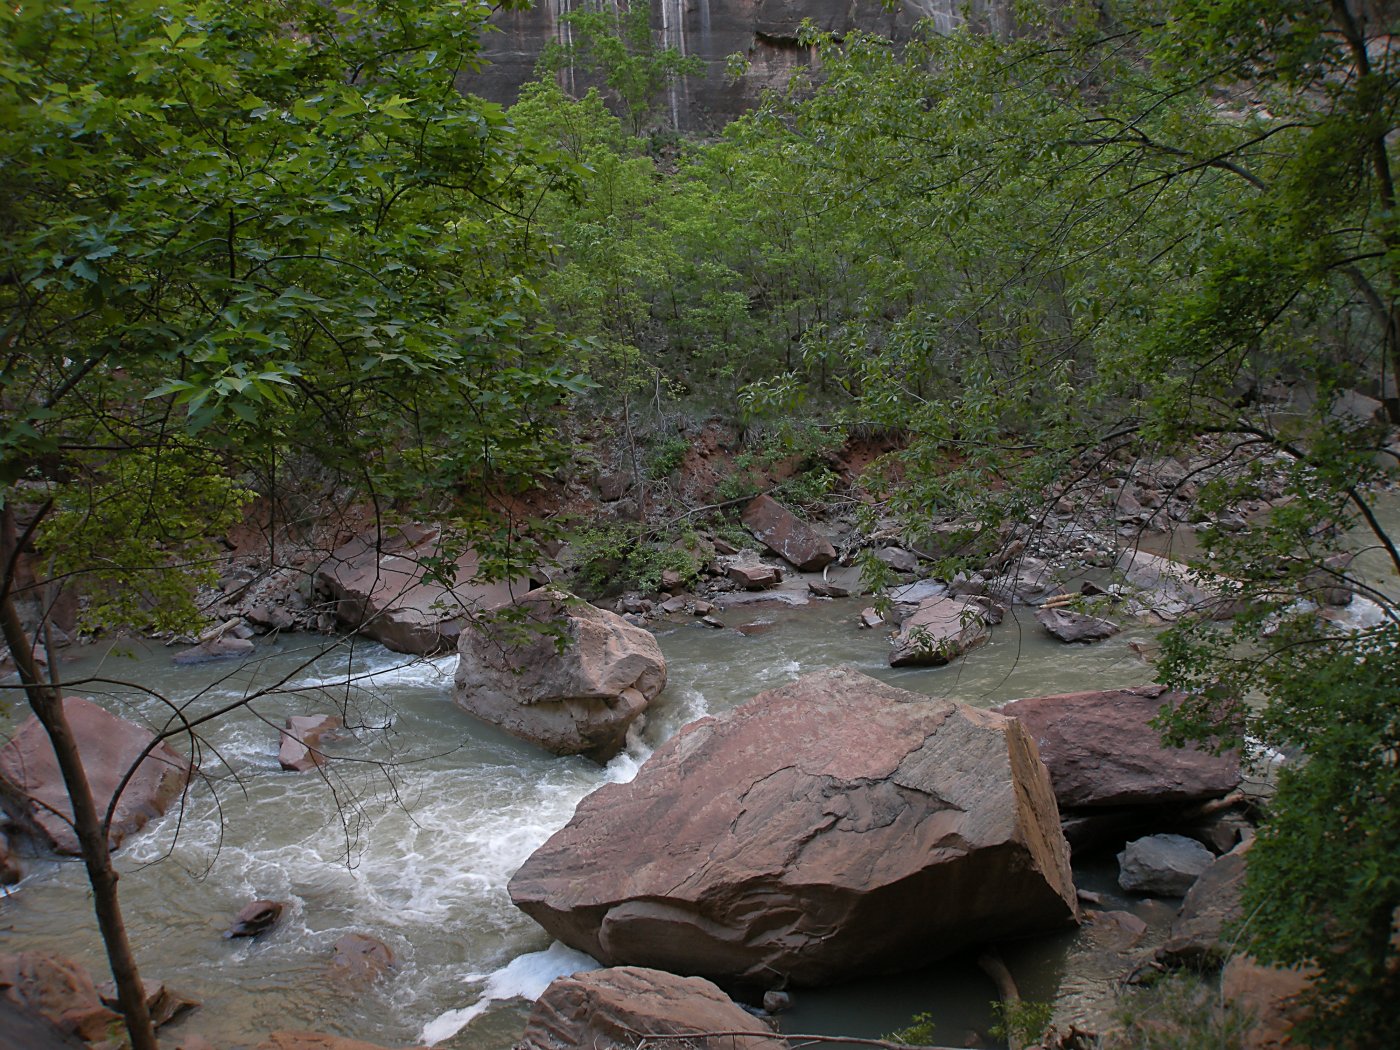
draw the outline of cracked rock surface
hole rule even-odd
[[[631,783],[605,785],[582,801],[570,823],[530,857],[509,884],[513,900],[557,938],[609,965],[646,966],[742,986],[820,985],[867,974],[914,967],[972,944],[1059,927],[1075,916],[1075,893],[1051,784],[1032,739],[1017,722],[994,713],[894,688],[847,668],[835,668],[761,694],[730,713],[688,725],[649,759]]]

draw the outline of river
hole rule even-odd
[[[856,626],[862,602],[817,600],[807,607],[747,607],[724,612],[725,631],[690,621],[657,625],[670,679],[635,747],[603,768],[582,759],[551,757],[469,718],[450,701],[455,657],[414,660],[362,642],[327,650],[324,637],[260,639],[256,661],[174,668],[167,648],[138,642],[83,650],[63,667],[68,681],[103,678],[72,688],[136,719],[163,720],[167,701],[201,712],[276,685],[272,693],[210,725],[197,755],[203,775],[186,804],[129,841],[120,854],[122,901],[143,972],[203,1002],[184,1024],[221,1047],[250,1046],[273,1028],[310,1028],[403,1047],[431,1039],[458,1050],[504,1050],[518,1038],[532,997],[555,975],[589,964],[550,939],[508,901],[506,882],[526,857],[570,817],[578,800],[606,780],[627,780],[656,745],[695,717],[718,713],[802,674],[843,663],[911,690],[987,706],[1020,696],[1143,684],[1152,674],[1128,643],[1149,640],[1146,629],[1130,630],[1095,646],[1065,646],[1044,636],[1027,609],[1010,614],[986,645],[944,669],[889,669],[885,633]],[[989,1026],[993,986],[965,959],[917,973],[796,994],[796,1009],[782,1017],[784,1030],[879,1037],[924,1010],[936,1016],[936,1039],[955,1044]],[[80,864],[29,858],[27,877],[0,901],[0,951],[42,948],[70,954],[106,974]],[[1112,991],[1088,930],[1007,949],[1007,959],[1028,998],[1055,999],[1061,1019],[1091,1015]],[[326,748],[337,757],[323,775],[282,772],[276,759],[278,728],[289,713],[343,713],[351,730]],[[370,932],[399,956],[396,971],[371,987],[340,986],[326,971],[333,942],[347,932]],[[242,904],[259,897],[288,902],[281,926],[257,940],[224,940],[219,934]],[[1077,879],[1163,927],[1171,907],[1118,898],[1111,865],[1081,866]],[[139,682],[159,697],[109,682]],[[8,734],[20,712],[12,709],[1,728]]]

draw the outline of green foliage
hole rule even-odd
[[[1038,1043],[1051,1022],[1053,1011],[1053,1003],[1039,1000],[1016,1000],[1012,1002],[999,1000],[991,1004],[995,1020],[990,1032],[995,1038],[1007,1040],[1011,1047],[1025,1047]]]
[[[667,477],[681,466],[690,447],[690,443],[683,435],[670,434],[653,443],[647,459],[647,468],[650,475],[658,479]]]
[[[674,542],[656,542],[641,525],[615,524],[577,529],[573,534],[574,588],[586,596],[599,596],[631,589],[652,593],[659,589],[663,572],[670,570],[679,573],[684,585],[690,585],[702,569],[696,536],[689,534],[682,535]]]
[[[216,458],[194,444],[164,448],[138,449],[104,463],[97,477],[62,487],[55,511],[44,520],[37,540],[41,550],[52,551],[48,574],[60,578],[81,573],[89,603],[84,622],[91,627],[133,627],[157,630],[180,630],[199,619],[192,595],[196,586],[216,583],[220,548],[214,538],[240,521],[243,505],[254,495],[240,483],[224,475]]]
[[[923,1012],[913,1015],[910,1024],[905,1027],[884,1035],[882,1039],[891,1042],[914,1046],[931,1044],[934,1038],[935,1026],[933,1015],[927,1012]]]
[[[665,183],[639,170],[628,194],[599,215],[602,237],[562,214],[554,225],[572,268],[572,297],[607,339],[716,399],[733,395],[751,426],[797,411],[843,411],[848,419],[910,435],[887,511],[902,514],[915,541],[945,515],[978,522],[989,543],[1008,525],[1035,527],[1046,508],[1104,457],[1193,453],[1204,435],[1225,435],[1240,448],[1223,475],[1203,486],[1201,513],[1259,494],[1266,475],[1280,473],[1292,502],[1241,534],[1204,533],[1199,569],[1231,584],[1245,614],[1232,630],[1187,620],[1166,641],[1165,677],[1201,698],[1183,710],[1177,733],[1238,733],[1305,749],[1310,759],[1281,780],[1275,822],[1337,849],[1334,880],[1319,879],[1308,851],[1276,851],[1256,878],[1280,902],[1252,925],[1253,949],[1269,958],[1320,965],[1333,1037],[1375,1046],[1374,1006],[1394,991],[1383,981],[1393,891],[1371,854],[1394,856],[1395,842],[1333,797],[1349,779],[1389,805],[1391,785],[1365,762],[1389,724],[1358,717],[1355,738],[1318,730],[1296,740],[1297,725],[1334,724],[1350,708],[1311,712],[1308,696],[1354,697],[1385,709],[1359,656],[1368,636],[1313,643],[1326,658],[1298,660],[1301,627],[1276,623],[1330,554],[1337,533],[1320,522],[1366,524],[1378,445],[1376,429],[1329,416],[1336,393],[1398,372],[1400,267],[1392,174],[1398,87],[1381,27],[1362,18],[1359,4],[1143,1],[1017,9],[1038,31],[1009,37],[925,33],[900,50],[872,36],[811,34],[823,79],[733,123],[718,141],[690,149]],[[1283,375],[1315,389],[1311,404],[1285,417],[1242,393]],[[740,499],[765,485],[767,450],[751,446],[717,494]],[[816,457],[792,495],[824,483]],[[1393,618],[1395,599],[1384,588],[1368,592]],[[1324,805],[1301,807],[1308,775]],[[1328,886],[1337,903],[1323,908],[1308,887]]]
[[[567,364],[574,348],[544,319],[531,281],[546,260],[527,213],[537,195],[576,178],[573,165],[518,133],[497,107],[460,95],[454,73],[475,63],[482,12],[447,0],[389,0],[372,4],[287,0],[241,3],[77,0],[66,5],[13,4],[0,11],[0,329],[7,353],[0,369],[0,482],[38,484],[66,506],[103,506],[103,480],[137,473],[117,461],[169,448],[179,430],[231,455],[274,457],[285,448],[308,450],[383,499],[449,491],[461,515],[497,531],[494,500],[562,462],[553,409],[586,386]],[[100,486],[93,494],[67,491],[89,479]]]

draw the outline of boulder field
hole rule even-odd
[[[835,668],[766,692],[727,714],[693,722],[654,753],[630,783],[605,785],[581,801],[572,820],[529,858],[509,883],[512,900],[557,938],[607,964],[652,967],[743,988],[817,985],[918,966],[972,944],[1055,929],[1075,920],[1076,896],[1051,784],[1032,738],[1019,723],[994,713],[897,689],[847,668]]]
[[[466,712],[559,755],[582,754],[603,762],[622,750],[628,730],[666,685],[666,663],[652,633],[561,591],[542,587],[528,593],[510,607],[509,614],[469,624],[460,633],[454,699]]]

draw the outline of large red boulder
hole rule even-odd
[[[155,737],[149,730],[112,714],[94,702],[70,696],[63,701],[63,709],[74,736],[99,814],[105,813],[117,789],[133,766],[138,766],[118,798],[108,835],[112,849],[161,813],[181,794],[193,770],[190,761],[164,744],[157,744],[143,759],[142,754]],[[30,716],[0,752],[0,792],[7,808],[23,828],[59,853],[77,855],[81,850],[71,823],[72,807],[48,735],[35,717]]]
[[[633,1050],[640,1045],[651,1045],[649,1037],[666,1037],[664,1045],[683,1046],[703,1050],[786,1050],[788,1044],[754,1016],[745,1011],[708,980],[637,967],[619,967],[585,972],[554,980],[533,1007],[518,1050],[561,1050],[585,1046],[594,1050]]]
[[[1093,808],[1187,802],[1219,797],[1231,791],[1241,780],[1238,754],[1214,755],[1195,746],[1175,748],[1162,745],[1160,733],[1150,724],[1165,705],[1179,703],[1182,697],[1158,685],[1025,698],[1004,705],[998,710],[1021,721],[1036,740],[1061,808]]]
[[[653,754],[631,783],[605,785],[581,801],[572,820],[529,858],[508,885],[513,901],[557,938],[607,964],[645,966],[747,986],[816,985],[922,965],[970,944],[1056,928],[1075,915],[1075,890],[1048,776],[1021,724],[994,713],[894,688],[848,668],[836,668],[764,693],[726,715],[693,722]]]
[[[761,495],[748,504],[742,515],[742,522],[760,542],[801,571],[819,571],[836,558],[836,552],[830,541],[768,495]]]
[[[504,616],[471,625],[461,632],[454,695],[456,703],[471,714],[556,754],[582,754],[605,762],[623,749],[628,729],[666,685],[666,662],[652,633],[564,592],[544,587],[523,596]]]
[[[415,654],[434,654],[452,649],[464,624],[472,616],[500,608],[530,588],[527,580],[487,582],[477,580],[478,556],[471,549],[457,555],[451,564],[453,584],[450,588],[430,573],[446,554],[439,529],[422,525],[405,525],[362,534],[333,551],[316,572],[316,585],[334,599],[336,617],[343,626],[362,632],[396,651]]]

